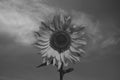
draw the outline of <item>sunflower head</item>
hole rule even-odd
[[[83,47],[87,44],[85,31],[85,27],[81,26],[77,26],[71,23],[72,20],[70,16],[65,16],[67,15],[58,14],[60,15],[55,15],[52,20],[47,21],[43,22],[41,22],[41,26],[39,27],[39,31],[35,32],[36,40],[37,38],[35,45],[36,46],[39,48],[40,52],[41,55],[42,53],[43,63],[46,63],[47,65],[52,64],[57,66],[59,70],[62,65],[67,66],[69,61],[74,62],[79,62],[80,60],[81,55],[86,52],[83,49]]]
[[[69,49],[71,43],[71,39],[69,35],[69,34],[64,31],[59,31],[55,32],[55,33],[51,35],[50,42],[50,46],[55,50],[59,52],[57,53],[61,53],[68,49]]]

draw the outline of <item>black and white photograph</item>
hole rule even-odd
[[[120,4],[119,0],[0,0],[0,80],[120,80]]]

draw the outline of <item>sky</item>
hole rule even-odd
[[[65,75],[63,80],[119,80],[120,68],[119,70],[120,64],[120,23],[119,25],[120,17],[120,11],[119,4],[118,0],[45,0],[38,2],[34,1],[37,6],[32,5],[35,4],[32,2],[28,2],[32,0],[27,0],[28,4],[30,4],[29,8],[25,6],[22,7],[20,6],[21,10],[13,14],[14,10],[14,7],[13,9],[9,11],[8,7],[5,6],[5,14],[3,6],[0,6],[0,38],[0,80],[59,80],[59,73],[57,72],[57,68],[53,67],[54,66],[49,66],[41,68],[34,68],[41,63],[41,55],[37,55],[38,51],[35,47],[31,46],[31,42],[35,41],[34,40],[31,34],[32,30],[37,30],[38,28],[33,26],[38,26],[40,21],[44,20],[44,16],[53,12],[54,12],[54,8],[59,8],[63,10],[67,11],[73,15],[74,15],[74,23],[79,24],[83,23],[88,25],[87,30],[88,34],[90,34],[90,42],[86,48],[86,52],[87,52],[85,57],[81,58],[81,63],[77,64],[75,64],[69,65],[74,68],[74,71]],[[8,17],[4,18],[3,16],[7,16],[9,14],[13,17],[9,19]],[[19,2],[19,0],[12,0],[15,4],[20,5],[16,2]],[[27,8],[28,11],[24,10],[23,8]],[[14,16],[16,19],[16,23],[13,18]],[[6,22],[1,22],[3,21],[8,21]],[[16,28],[16,25],[20,25],[18,26]],[[44,5],[41,4],[46,4]]]

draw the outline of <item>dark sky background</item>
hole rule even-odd
[[[59,75],[56,68],[52,66],[50,66],[42,68],[37,69],[35,66],[40,64],[41,63],[41,59],[40,55],[36,54],[38,50],[32,47],[24,46],[14,43],[13,39],[6,35],[7,36],[0,34],[0,80],[59,80]],[[73,65],[70,66],[73,66],[75,70],[71,73],[67,74],[64,76],[64,80],[120,80],[120,45],[118,42],[116,45],[105,47],[107,48],[101,49],[97,49],[91,52],[92,54],[87,57],[83,58],[81,63]],[[109,24],[109,20],[114,22],[116,24],[115,29],[113,26],[112,28],[108,26],[105,29],[104,27],[105,31],[106,31],[110,31],[115,32],[119,31],[120,27],[119,20],[120,22],[120,2],[117,1],[119,0],[49,0],[51,1],[46,1],[45,3],[51,6],[52,6],[64,9],[69,11],[73,10],[87,13],[96,17],[96,19],[99,19],[104,21],[108,20],[108,24]],[[102,34],[107,33],[105,32]],[[113,31],[111,30],[114,29]]]

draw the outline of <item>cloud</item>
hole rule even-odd
[[[37,3],[33,2],[37,0],[29,0],[32,1],[28,3],[28,0],[6,0],[4,1],[0,1],[0,26],[1,24],[0,29],[0,34],[7,34],[12,37],[14,37],[16,42],[21,42],[26,44],[30,44],[33,43],[34,39],[33,35],[33,31],[39,30],[38,29],[40,25],[40,22],[44,20],[44,17],[48,15],[53,12],[54,12],[54,9],[51,8],[39,2],[40,3]],[[22,2],[25,1],[27,2]],[[30,3],[32,4],[29,4]]]
[[[105,47],[117,45],[120,41],[120,37],[118,38],[117,38],[113,36],[111,37],[107,38],[109,39],[104,40],[102,44],[101,45],[102,48],[106,48]]]

